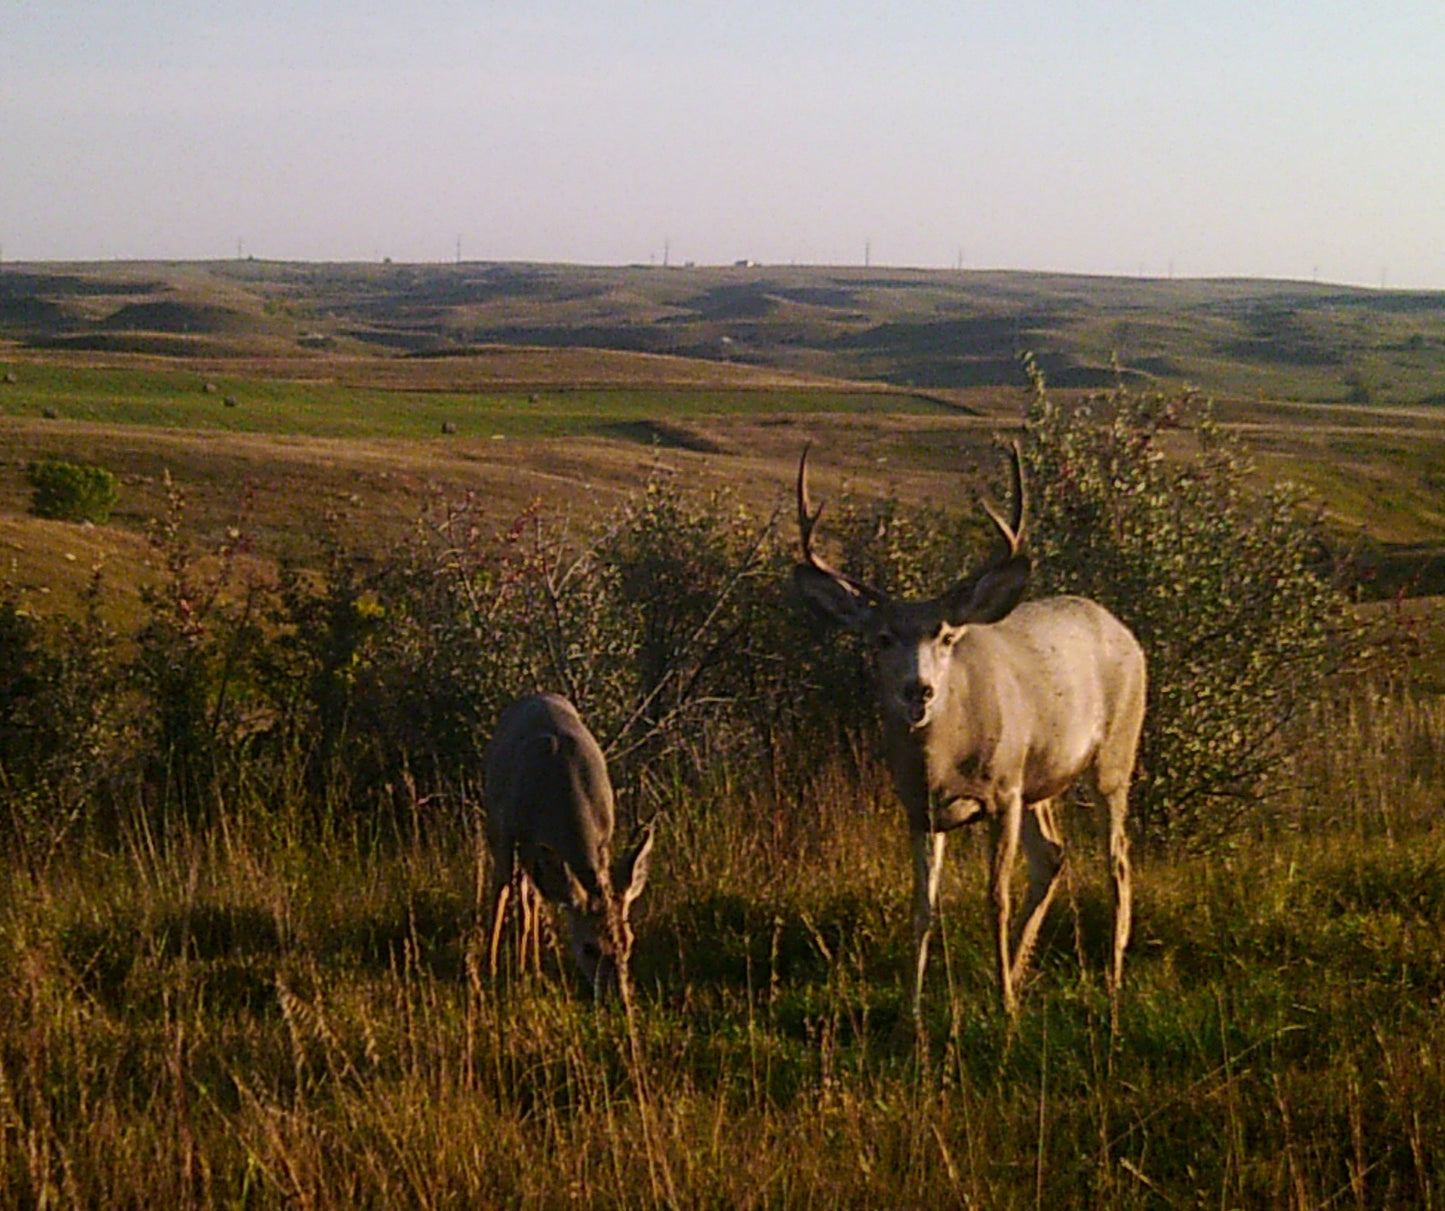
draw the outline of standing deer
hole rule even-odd
[[[526,879],[548,900],[561,905],[566,916],[571,957],[598,995],[615,988],[627,997],[629,960],[633,942],[628,909],[646,887],[654,834],[647,826],[634,847],[614,864],[609,863],[614,824],[614,796],[601,749],[571,703],[553,694],[533,694],[514,703],[503,712],[484,758],[484,795],[487,806],[486,837],[492,860],[489,901],[493,912],[488,963],[496,976],[502,929],[514,876],[521,872],[522,951],[529,931]]]
[[[807,448],[800,459],[796,489],[803,561],[794,568],[796,586],[823,615],[865,637],[875,654],[888,766],[908,816],[913,854],[914,1018],[921,1023],[921,999],[947,831],[985,817],[991,827],[990,898],[1000,993],[1007,1014],[1015,1014],[1024,975],[1063,867],[1064,848],[1053,817],[1053,800],[1084,775],[1086,788],[1107,804],[1109,849],[1115,904],[1110,989],[1118,992],[1131,922],[1131,877],[1126,827],[1127,799],[1145,708],[1146,673],[1143,653],[1132,633],[1100,604],[1075,596],[1059,596],[1020,604],[1032,567],[1023,547],[1024,486],[1019,451],[1012,449],[1013,512],[1007,521],[986,502],[983,506],[1003,537],[1003,551],[979,569],[930,601],[900,601],[831,567],[813,550],[813,532],[822,508],[811,508],[807,486]],[[1017,929],[1011,936],[1009,883],[1021,843],[1029,883]]]

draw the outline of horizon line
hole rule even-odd
[[[1322,278],[1240,273],[1195,274],[1173,271],[1160,273],[970,266],[937,266],[897,263],[766,261],[742,258],[732,261],[682,262],[632,261],[622,262],[524,258],[404,259],[390,257],[308,258],[273,257],[249,253],[242,256],[184,257],[154,256],[122,256],[103,258],[0,258],[0,275],[13,270],[60,266],[80,268],[164,266],[217,266],[258,265],[452,269],[495,266],[675,273],[732,270],[805,270],[852,273],[873,276],[902,272],[942,277],[1005,276],[1082,279],[1157,284],[1176,283],[1252,283],[1345,289],[1387,294],[1445,294],[1445,287],[1390,285],[1386,276],[1378,283]]]

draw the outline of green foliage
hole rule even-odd
[[[101,466],[71,463],[57,460],[45,460],[29,463],[27,477],[32,489],[31,512],[39,517],[72,521],[90,521],[100,525],[107,522],[117,499],[115,479],[111,472]]]
[[[767,556],[774,535],[720,495],[700,500],[686,496],[675,482],[655,475],[639,498],[631,503],[595,550],[601,584],[611,586],[611,604],[599,611],[617,640],[622,708],[606,728],[616,748],[638,753],[692,749],[690,760],[696,769],[732,744],[729,736],[759,689],[759,625],[775,602],[776,580]],[[601,718],[610,711],[602,694],[582,694]]]
[[[1195,400],[1118,392],[1068,404],[1048,396],[1037,373],[1024,450],[1029,496],[1028,534],[1036,565],[1035,592],[1072,592],[1097,599],[1133,628],[1148,656],[1151,690],[1134,805],[1135,820],[1149,838],[1204,841],[1230,831],[1284,761],[1283,733],[1316,700],[1334,675],[1361,655],[1363,638],[1342,591],[1326,574],[1324,535],[1298,491],[1286,483],[1258,491],[1246,456]]]
[[[101,618],[99,608],[105,586],[97,573],[86,592],[80,617],[43,625],[20,610],[12,599],[0,599],[0,841],[19,842],[19,852],[38,865],[47,863],[76,831],[92,830],[113,838],[118,822],[111,796],[122,784],[126,757],[135,746],[134,700],[128,691],[125,665],[119,653],[117,637]]]
[[[149,615],[136,637],[136,652],[129,676],[146,703],[146,743],[137,757],[145,799],[153,808],[150,826],[204,820],[224,794],[223,775],[234,776],[248,711],[256,709],[251,672],[256,652],[263,643],[263,585],[242,575],[236,562],[244,542],[242,532],[234,526],[203,560],[182,536],[183,493],[166,478],[168,512],[151,524],[150,540],[164,573],[159,585],[142,594]]]
[[[535,688],[561,692],[575,701],[603,743],[619,783],[633,782],[645,771],[652,781],[695,780],[728,753],[746,764],[757,756],[749,731],[766,654],[759,648],[757,620],[782,609],[772,551],[773,533],[721,499],[693,500],[658,475],[592,531],[578,532],[532,509],[496,535],[479,523],[474,500],[436,507],[374,586],[376,606],[387,618],[367,652],[365,693],[374,704],[371,732],[394,737],[396,753],[457,783],[475,771],[491,725],[507,702]]]

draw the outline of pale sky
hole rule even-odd
[[[6,261],[255,257],[297,260],[445,261],[463,258],[611,264],[753,261],[1049,270],[1106,274],[1279,277],[1445,289],[1445,4],[1438,0],[894,0],[697,0],[0,0],[0,252]]]

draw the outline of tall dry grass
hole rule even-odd
[[[1210,854],[1141,856],[1137,931],[1115,1033],[1102,983],[1108,893],[1092,840],[1082,838],[1015,1033],[993,1007],[979,842],[963,838],[948,869],[946,948],[927,989],[928,1043],[914,1045],[902,988],[908,949],[904,828],[879,780],[826,777],[782,819],[737,790],[702,795],[670,812],[640,924],[635,1018],[582,997],[554,954],[543,977],[491,985],[477,962],[475,826],[438,812],[404,841],[312,832],[251,806],[169,845],[72,854],[35,869],[6,856],[0,944],[0,1204],[8,1206],[987,1206],[1431,1206],[1445,1196],[1445,1026],[1445,837],[1437,823],[1445,716],[1438,701],[1372,696],[1329,706],[1295,759],[1295,787],[1251,840]]]

